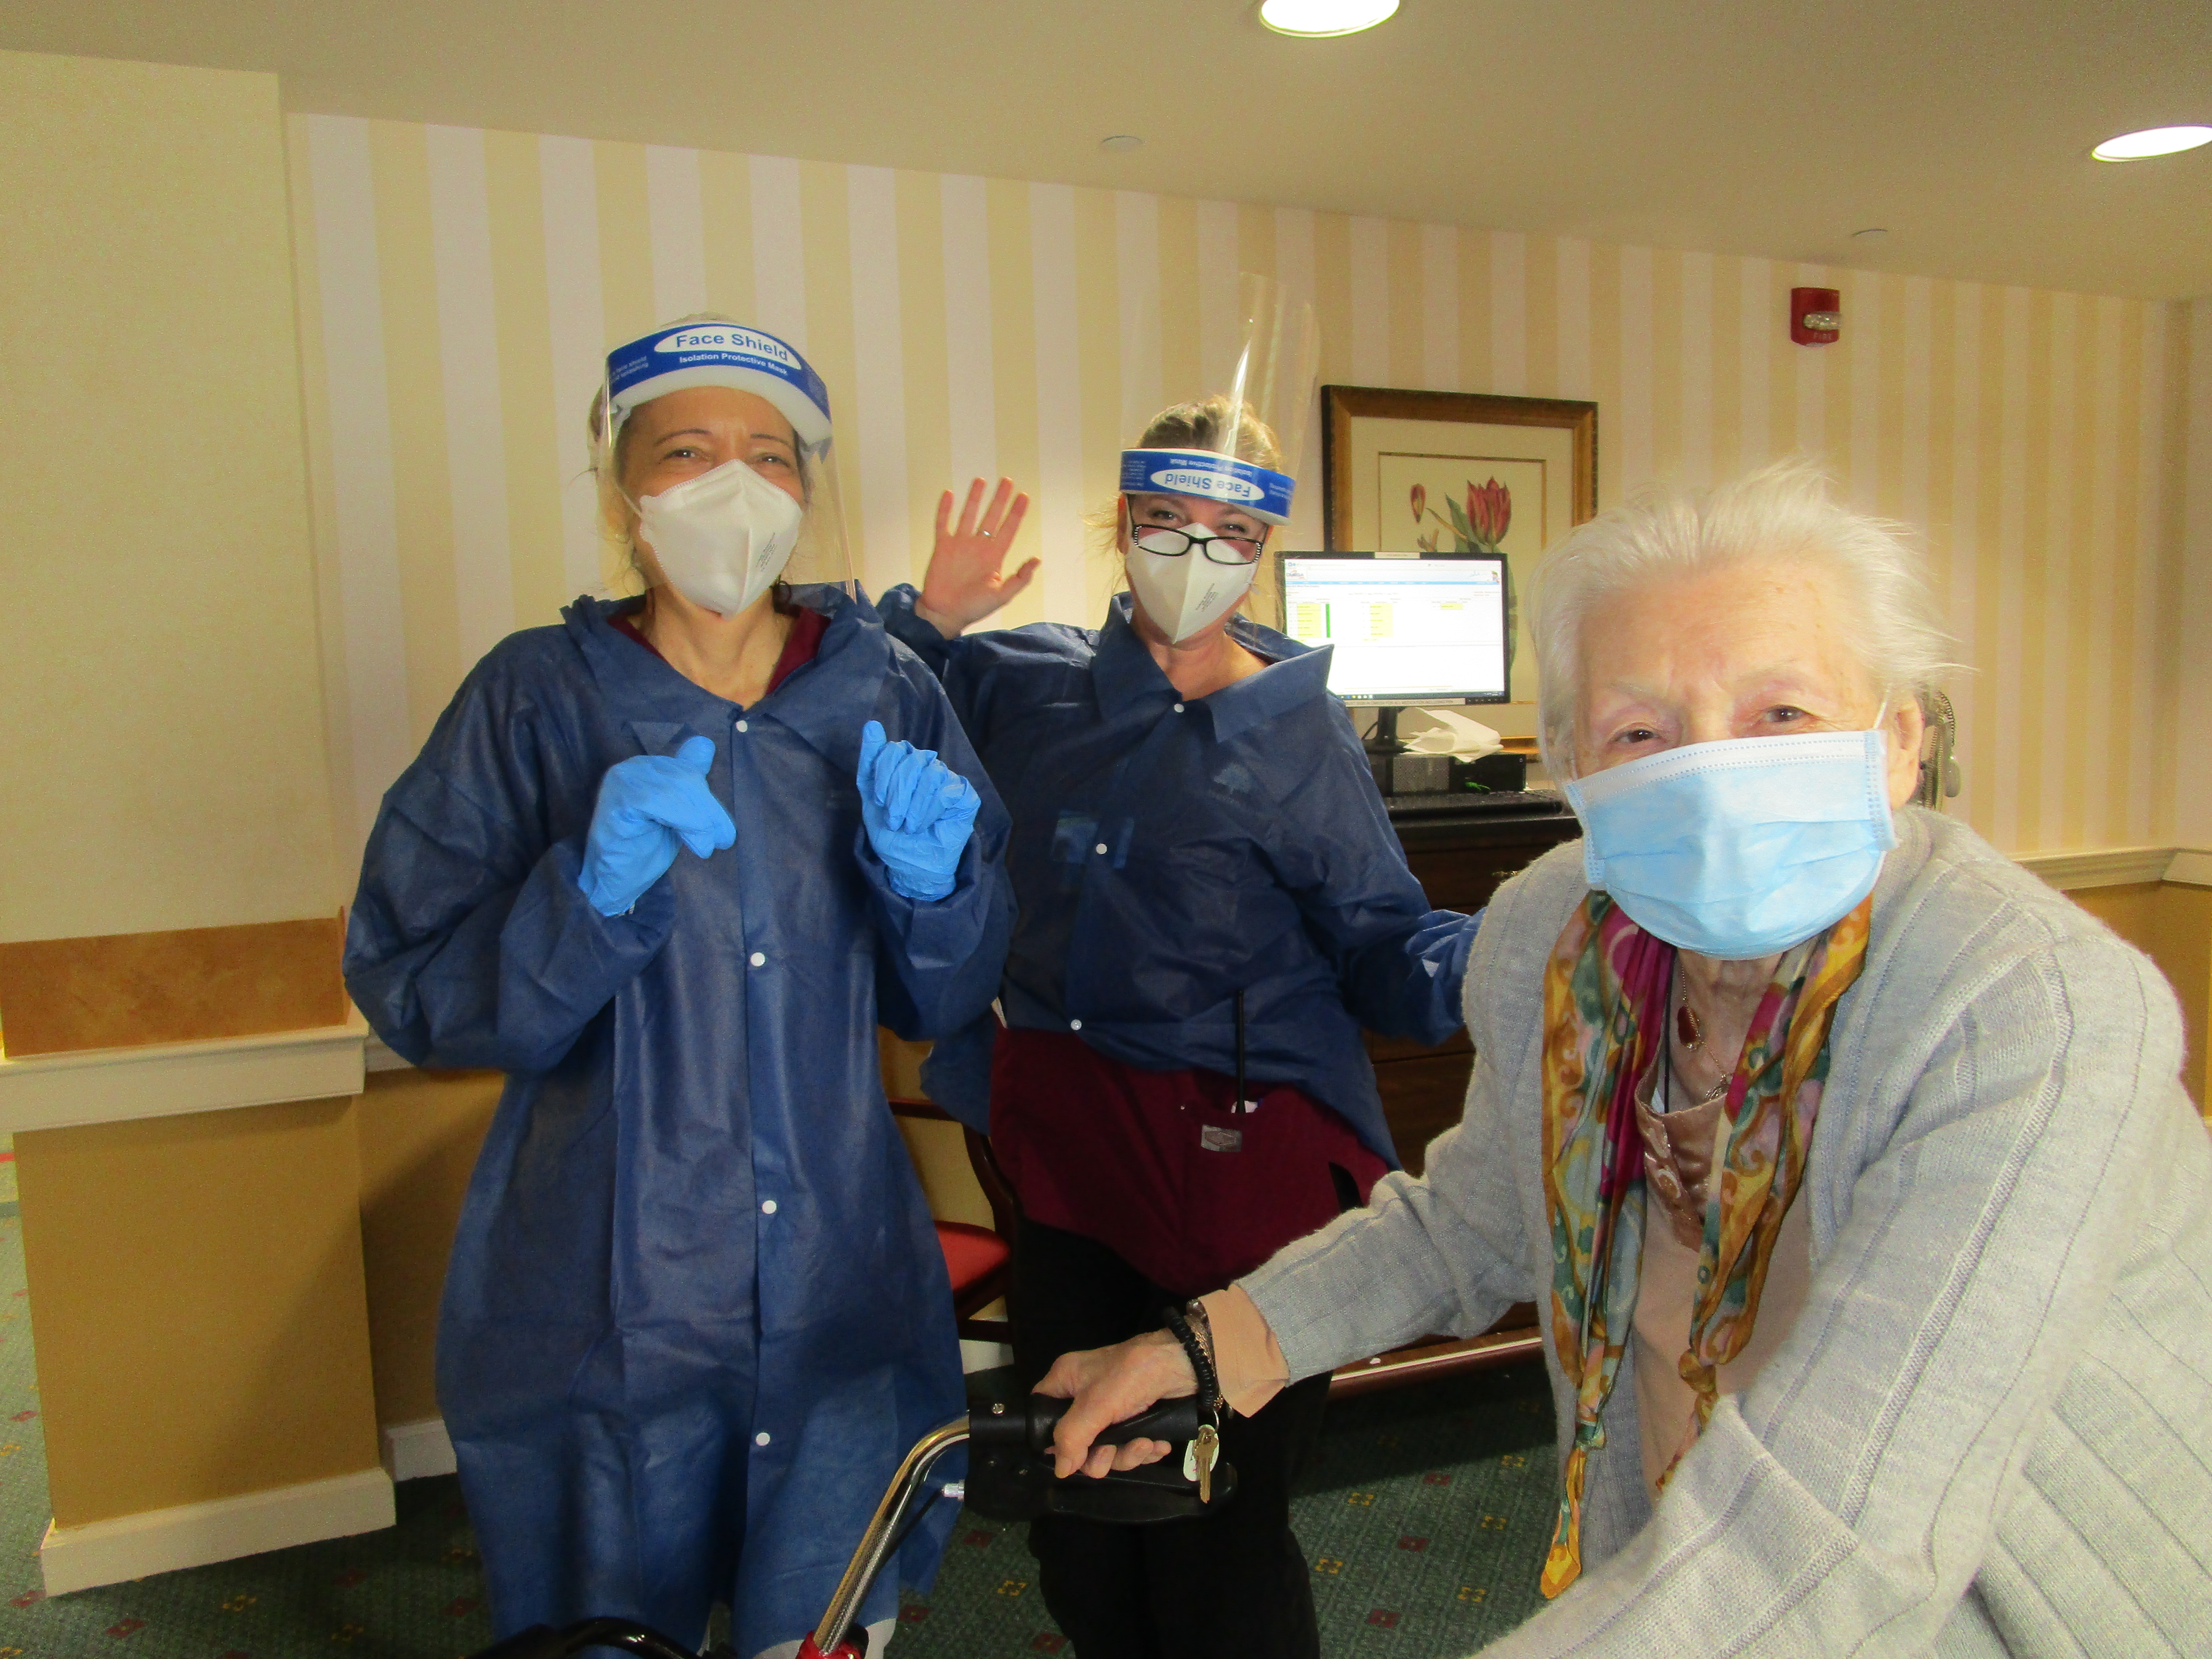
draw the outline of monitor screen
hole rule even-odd
[[[1502,556],[1470,555],[1379,558],[1365,554],[1285,554],[1281,559],[1286,632],[1304,643],[1334,645],[1328,690],[1340,699],[1380,702],[1506,702],[1509,693],[1505,562]]]

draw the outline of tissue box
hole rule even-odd
[[[1444,792],[1455,787],[1455,774],[1459,764],[1451,756],[1408,753],[1389,757],[1389,779],[1385,794],[1395,795],[1436,793]]]
[[[1455,790],[1480,789],[1488,791],[1515,792],[1527,789],[1527,753],[1501,750],[1466,761],[1452,758],[1449,787]]]

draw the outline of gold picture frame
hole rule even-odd
[[[1597,500],[1597,406],[1595,402],[1329,385],[1322,388],[1324,535],[1326,550],[1419,556],[1424,552],[1493,551],[1505,555],[1512,592],[1523,592],[1543,549],[1595,514]],[[1487,706],[1484,718],[1510,738],[1534,732],[1534,665],[1524,619],[1517,615],[1510,703]]]

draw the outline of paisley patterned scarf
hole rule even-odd
[[[1540,1581],[1544,1595],[1555,1597],[1580,1575],[1583,1505],[1589,1454],[1606,1443],[1601,1418],[1625,1354],[1638,1296],[1646,1212],[1644,1152],[1635,1123],[1636,1091],[1666,1043],[1674,947],[1642,931],[1604,892],[1594,890],[1565,927],[1546,968],[1543,1094],[1544,1186],[1553,1259],[1552,1334],[1564,1373],[1577,1389],[1575,1424],[1555,1533]],[[1717,1401],[1717,1370],[1749,1343],[1776,1237],[1801,1183],[1828,1066],[1827,1037],[1838,1000],[1863,967],[1871,899],[1825,932],[1784,953],[1756,1011],[1726,1098],[1727,1140],[1705,1216],[1695,1306],[1680,1373],[1696,1392],[1696,1430],[1701,1431]]]

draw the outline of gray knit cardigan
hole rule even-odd
[[[1876,888],[1865,970],[1838,1007],[1829,1077],[1799,1203],[1809,1206],[1814,1273],[1809,1298],[1783,1346],[1747,1392],[1726,1398],[1655,1508],[1643,1482],[1632,1364],[1624,1364],[1589,1472],[1581,1581],[1486,1653],[1717,1659],[1735,1655],[2212,1655],[2212,1140],[2178,1081],[2182,1040],[2173,994],[2148,960],[1956,822],[1908,808]],[[1243,1282],[1277,1335],[1295,1380],[1433,1332],[1477,1333],[1517,1301],[1536,1301],[1551,1338],[1551,1259],[1540,1180],[1540,1018],[1543,967],[1570,911],[1585,898],[1579,846],[1564,847],[1504,886],[1487,915],[1467,976],[1466,1020],[1478,1054],[1462,1122],[1431,1145],[1425,1177],[1389,1176],[1364,1208],[1284,1251]],[[1547,1352],[1564,1458],[1573,1408],[1554,1352]]]

